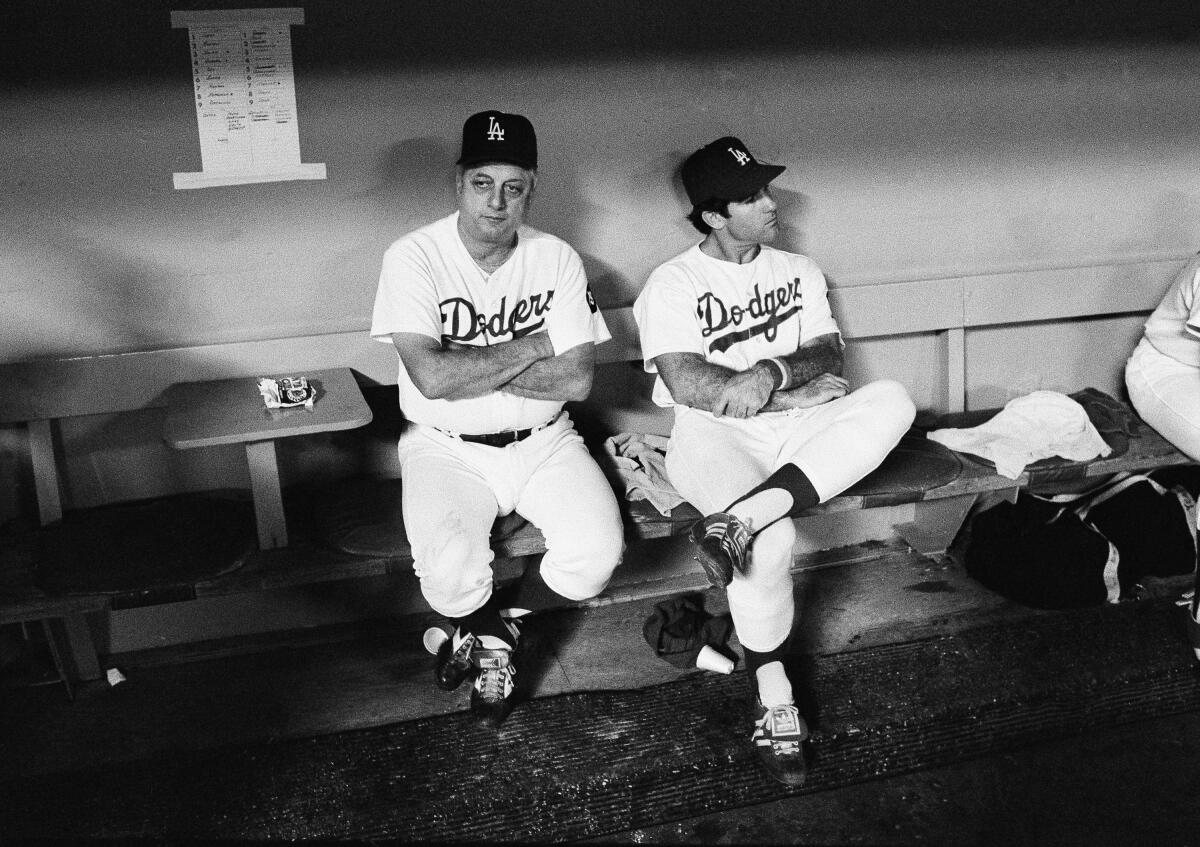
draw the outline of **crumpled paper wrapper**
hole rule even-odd
[[[268,409],[292,408],[302,406],[311,409],[315,399],[315,391],[306,378],[302,376],[297,377],[265,378],[260,378],[258,382],[258,388]]]

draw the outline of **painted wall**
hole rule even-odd
[[[451,210],[453,162],[463,117],[484,107],[523,112],[538,126],[543,163],[532,223],[566,238],[580,251],[601,306],[629,304],[654,266],[695,241],[673,170],[688,151],[724,133],[739,134],[762,159],[789,168],[775,184],[784,224],[781,245],[813,255],[836,286],[1185,256],[1200,246],[1200,41],[1192,3],[1152,0],[1137,5],[1001,2],[596,2],[366,2],[323,0],[304,4],[306,24],[292,28],[302,161],[326,163],[327,180],[176,191],[171,173],[201,170],[185,31],[170,28],[171,9],[221,7],[221,3],[19,1],[8,5],[0,46],[0,155],[7,185],[0,211],[0,363],[362,329],[365,335],[382,252],[395,237]],[[988,331],[967,352],[974,406],[995,405],[1032,388],[1120,387],[1120,366],[1140,330],[1139,317]],[[65,428],[74,503],[82,505],[176,489],[246,484],[236,451],[215,459],[174,455],[158,442],[158,412],[83,421]],[[928,338],[865,342],[850,355],[856,377],[892,376],[906,382],[923,408],[937,402],[937,356]],[[601,381],[607,408],[627,406],[636,421],[645,384],[631,369],[610,365]],[[11,429],[0,432],[0,473],[20,478],[20,439]]]
[[[685,153],[724,132],[740,134],[762,159],[789,166],[776,184],[786,223],[782,243],[813,255],[836,286],[1178,253],[1198,242],[1197,43],[1158,40],[1152,27],[1180,26],[1169,5],[1144,13],[1139,40],[1117,40],[1131,25],[1090,11],[1088,30],[1033,39],[1053,16],[1018,27],[993,10],[995,35],[986,39],[987,7],[971,25],[926,7],[905,26],[896,10],[878,20],[883,4],[848,4],[846,9],[799,4],[730,3],[704,27],[693,3],[310,3],[293,36],[303,161],[327,163],[328,180],[175,191],[170,174],[200,169],[185,32],[169,26],[170,2],[31,4],[7,31],[6,66],[14,85],[0,99],[7,127],[0,145],[11,185],[0,219],[6,247],[0,268],[1,362],[365,328],[382,252],[391,239],[448,211],[460,120],[482,107],[498,107],[531,115],[542,138],[542,177],[533,222],[568,239],[583,255],[601,305],[628,304],[653,266],[694,240],[671,172]],[[849,47],[831,35],[841,26],[861,35]]]

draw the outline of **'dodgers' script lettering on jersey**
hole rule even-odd
[[[540,330],[545,324],[544,315],[551,307],[554,291],[550,290],[517,300],[509,312],[507,297],[501,298],[498,309],[490,315],[480,313],[471,301],[459,297],[449,298],[440,304],[443,333],[443,339],[460,343],[469,343],[483,336],[483,344],[499,339],[507,340],[520,338]]]
[[[756,284],[748,303],[728,305],[713,293],[706,293],[697,300],[697,314],[700,320],[702,336],[706,338],[717,335],[709,344],[710,351],[724,351],[734,344],[761,334],[769,341],[774,341],[778,326],[802,309],[801,280],[797,277],[787,284],[762,293]],[[754,322],[750,326],[742,327],[746,322]]]

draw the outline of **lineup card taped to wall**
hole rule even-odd
[[[171,12],[172,28],[187,28],[203,171],[173,173],[174,188],[187,189],[261,182],[326,179],[326,165],[301,163],[290,35],[290,26],[304,24],[304,9],[296,8]]]

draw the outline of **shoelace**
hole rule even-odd
[[[468,633],[462,642],[452,654],[452,660],[458,662],[464,662],[468,661],[476,639],[473,634]]]
[[[775,707],[768,712],[760,726],[760,735],[758,741],[768,741],[776,752],[787,754],[799,753],[802,739],[799,729],[801,722],[798,709],[795,705],[789,704]],[[786,737],[777,737],[776,733],[781,731],[786,733]]]
[[[507,684],[510,678],[511,670],[509,666],[503,668],[487,669],[480,672],[480,694],[486,700],[502,700],[506,695]]]

